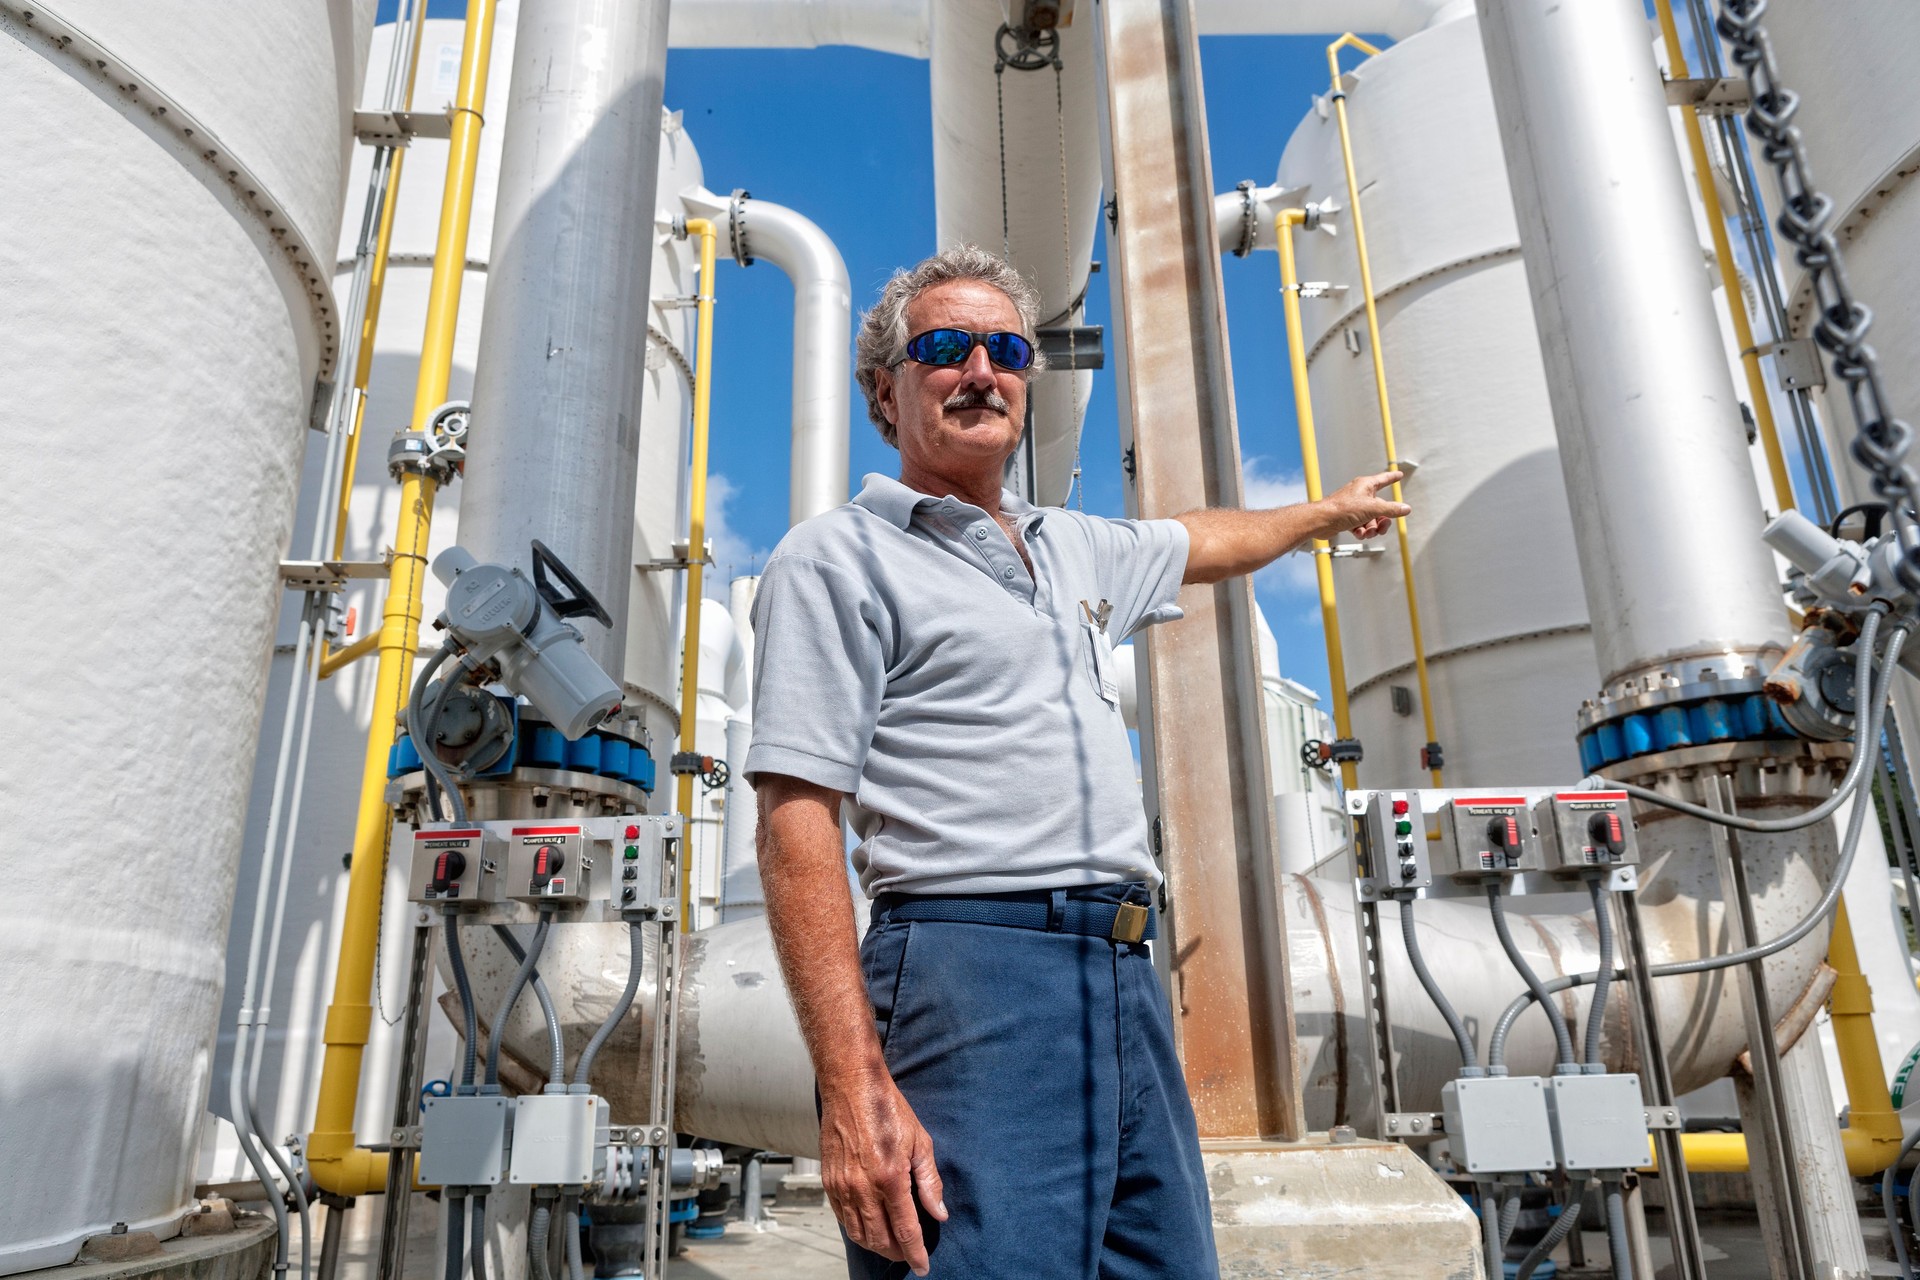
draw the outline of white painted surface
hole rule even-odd
[[[0,1024],[0,1274],[68,1262],[86,1237],[120,1223],[170,1236],[191,1199],[194,1155],[208,1089],[231,900],[280,588],[275,567],[287,538],[320,345],[312,306],[275,242],[195,150],[13,17],[0,18],[0,111],[18,123],[4,146],[9,196],[0,203],[0,347],[8,352],[0,408],[9,429],[7,543],[20,569],[0,648],[18,660],[0,766],[0,847],[46,851],[44,874],[0,905]],[[154,89],[186,107],[262,180],[311,243],[334,243],[352,108],[371,26],[371,0],[262,3],[184,15],[130,2],[87,5],[71,16]],[[89,813],[46,830],[51,804]]]

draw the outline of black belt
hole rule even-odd
[[[876,906],[891,921],[983,924],[1106,938],[1129,943],[1151,940],[1155,935],[1155,918],[1149,907],[1142,903],[1067,898],[1065,889],[1044,894],[957,896],[882,895]],[[1144,892],[1144,885],[1128,887]]]

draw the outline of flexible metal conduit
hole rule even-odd
[[[430,476],[409,471],[400,482],[400,513],[381,626],[374,701],[364,763],[338,959],[324,1030],[325,1047],[313,1126],[307,1142],[307,1163],[316,1185],[338,1196],[360,1196],[383,1189],[389,1156],[356,1146],[354,1130],[359,1077],[373,1012],[370,1003],[379,935],[390,813],[385,797],[388,758],[417,648],[432,510],[438,486]],[[447,394],[479,152],[479,140],[497,0],[470,0],[450,132],[449,156],[412,419],[421,428]]]
[[[1346,94],[1341,84],[1339,53],[1350,46],[1376,56],[1381,50],[1350,32],[1328,46],[1327,55],[1330,78],[1330,96],[1335,108],[1357,255],[1386,467],[1396,467],[1398,460],[1372,276],[1346,106]],[[1427,745],[1422,754],[1434,787],[1444,786],[1424,639],[1420,619],[1418,596],[1405,518],[1394,521],[1404,584],[1411,642]],[[1391,490],[1394,501],[1403,501],[1401,482],[1395,481]]]

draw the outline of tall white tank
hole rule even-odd
[[[312,1118],[347,877],[345,868],[374,692],[375,660],[368,657],[319,685],[282,959],[269,1006],[273,1011],[260,1077],[259,1114],[268,1137],[304,1132]],[[387,472],[386,447],[411,416],[448,148],[443,140],[415,139],[407,149],[344,552],[347,560],[378,560],[396,536],[399,490]],[[681,481],[691,398],[683,354],[692,351],[692,310],[656,307],[652,310],[635,515],[637,561],[672,558],[671,543],[685,525]],[[470,398],[483,312],[517,11],[515,0],[499,5],[449,393],[456,401]],[[661,780],[677,731],[678,573],[639,573],[629,601],[628,700],[646,719]],[[398,1061],[409,923],[393,905],[404,901],[405,867],[389,869],[377,990],[356,1130],[361,1143],[382,1142],[389,1128],[390,1079]],[[253,878],[272,785],[277,734],[268,734],[254,760],[245,845],[249,860],[239,893],[216,1070],[225,1079],[238,984],[244,972]],[[453,99],[465,24],[436,18],[425,23],[414,106],[425,113],[443,110]],[[660,197],[663,218],[678,209],[678,193],[702,181],[698,156],[675,116],[663,121]],[[371,152],[364,148],[354,157],[334,279],[345,303]],[[691,249],[661,234],[656,240],[654,297],[692,292]],[[226,1129],[208,1133],[200,1172],[213,1178],[253,1177]],[[355,638],[379,625],[384,581],[350,579],[345,602],[356,612]],[[458,541],[461,482],[454,480],[435,503],[431,555]],[[321,482],[318,440],[309,448],[297,526],[304,540]],[[275,653],[265,724],[280,724],[291,653]],[[430,1017],[429,1077],[450,1061],[455,1036],[438,1014]],[[368,65],[385,68],[394,27],[376,28]],[[438,615],[445,591],[433,578],[424,583],[424,618]],[[297,600],[282,612],[280,640],[290,647],[298,614]],[[216,1114],[227,1114],[224,1087],[213,1098]],[[657,790],[654,808],[671,807],[670,794]],[[362,99],[371,108],[377,84]]]
[[[9,660],[7,731],[0,751],[0,840],[19,879],[0,907],[0,1153],[0,1274],[69,1263],[87,1237],[116,1225],[172,1236],[192,1199],[194,1154],[207,1092],[246,799],[282,588],[278,579],[317,380],[330,378],[340,322],[326,288],[374,2],[267,0],[230,8],[118,3],[61,6],[81,28],[35,6],[0,5],[0,110],[12,124],[0,146],[8,193],[0,203],[0,350],[7,352],[0,407],[8,432],[6,542],[16,573],[0,643]]]
[[[1419,465],[1405,492],[1416,512],[1407,523],[1435,704],[1436,726],[1450,785],[1549,784],[1580,776],[1573,716],[1594,688],[1594,655],[1546,384],[1476,20],[1469,15],[1421,32],[1360,65],[1347,102],[1366,221],[1399,455]],[[1278,181],[1312,201],[1336,203],[1338,235],[1296,232],[1301,278],[1350,286],[1303,305],[1323,477],[1329,488],[1385,464],[1337,123],[1317,109],[1294,131],[1281,162]],[[1425,784],[1419,751],[1425,741],[1398,548],[1387,538],[1379,555],[1335,560],[1354,731],[1365,746],[1360,782],[1373,787]]]

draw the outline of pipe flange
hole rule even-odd
[[[730,251],[735,262],[742,267],[752,266],[755,260],[749,246],[746,218],[746,203],[750,198],[750,192],[743,188],[734,190],[729,198],[728,210],[729,240]]]
[[[1241,259],[1251,255],[1256,245],[1258,230],[1257,202],[1255,198],[1256,184],[1253,180],[1244,180],[1236,184],[1236,189],[1241,195],[1240,236],[1232,251],[1233,256]]]
[[[1643,668],[1586,701],[1576,714],[1576,738],[1583,769],[1592,772],[1629,762],[1637,769],[1640,758],[1685,748],[1754,741],[1797,742],[1801,736],[1763,690],[1769,664],[1763,650],[1750,653],[1721,651],[1676,656],[1661,664]]]
[[[1793,740],[1712,743],[1650,754],[1604,768],[1601,777],[1652,787],[1684,801],[1698,802],[1694,780],[1704,776],[1727,776],[1733,779],[1735,801],[1745,809],[1790,805],[1806,807],[1826,797],[1852,760],[1852,743]],[[1636,820],[1645,822],[1676,814],[1658,806],[1637,806]]]

